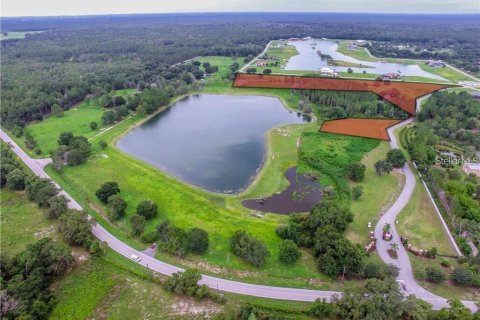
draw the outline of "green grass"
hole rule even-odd
[[[405,176],[397,171],[392,171],[390,174],[381,176],[377,175],[374,166],[375,162],[379,160],[385,159],[387,153],[390,149],[389,143],[383,140],[378,146],[363,157],[362,162],[366,167],[365,177],[363,181],[359,183],[350,182],[350,186],[361,185],[363,188],[363,194],[358,200],[352,201],[351,209],[354,214],[354,222],[350,224],[347,230],[347,236],[350,240],[363,245],[367,243],[369,238],[369,233],[374,227],[379,219],[394,202],[400,193],[404,185]],[[372,228],[368,228],[368,222],[371,222]]]
[[[0,244],[1,252],[11,256],[15,255],[25,249],[27,245],[32,243],[45,237],[49,237],[55,239],[59,237],[56,231],[56,224],[46,218],[46,214],[45,210],[41,209],[34,203],[29,201],[24,193],[10,190],[6,188],[2,188],[1,193],[1,238]]]
[[[63,116],[50,116],[41,121],[30,124],[26,127],[25,132],[31,134],[37,143],[38,148],[43,152],[38,155],[32,151],[26,149],[25,142],[25,135],[15,139],[14,135],[9,135],[16,140],[14,141],[25,150],[33,157],[40,158],[48,157],[49,153],[57,147],[57,141],[60,134],[66,131],[70,131],[75,135],[82,135],[88,138],[100,133],[102,129],[101,122],[101,117],[104,111],[99,105],[99,98],[92,98],[75,106],[64,112]],[[133,93],[134,89],[117,90],[116,95],[126,96]],[[94,121],[98,123],[98,129],[94,130],[90,129],[90,123]]]
[[[23,39],[25,38],[27,34],[31,34],[40,33],[44,31],[11,31],[13,32],[8,32],[7,35],[0,33],[0,41],[7,40],[19,39]]]
[[[440,254],[451,255],[455,254],[448,239],[445,231],[423,185],[416,174],[417,182],[414,191],[410,200],[406,207],[402,210],[397,219],[398,220],[397,229],[400,234],[408,238],[410,243],[417,247],[424,249],[428,249],[435,246]]]
[[[418,66],[423,70],[440,76],[451,81],[452,82],[467,81],[471,81],[474,80],[470,77],[465,75],[450,67],[439,68],[431,67],[427,65],[423,61],[419,61]]]
[[[316,130],[312,132],[304,132],[301,139],[300,158],[299,172],[303,172],[310,173],[318,177],[320,182],[324,186],[332,186],[338,191],[341,196],[349,195],[349,188],[346,177],[346,169],[349,164],[356,161],[360,161],[364,155],[379,145],[379,140],[359,137],[348,136],[319,132]]]

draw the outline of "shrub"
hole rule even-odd
[[[279,261],[285,264],[292,264],[296,262],[300,257],[301,253],[298,247],[293,240],[283,240],[280,245],[279,251],[278,255]]]
[[[124,216],[127,205],[126,201],[118,195],[113,195],[108,198],[108,203],[110,207],[109,215],[112,220],[116,220]]]
[[[158,240],[158,244],[160,248],[168,252],[176,255],[181,257],[185,256],[188,250],[187,235],[185,231],[172,225],[169,220],[166,220],[157,226]]]
[[[387,162],[391,164],[394,167],[398,168],[403,167],[403,166],[406,162],[406,158],[403,152],[399,149],[392,149],[388,151],[387,156]]]
[[[435,267],[427,267],[426,269],[425,267],[425,272],[427,280],[434,283],[440,283],[442,282],[447,278],[442,270]]]
[[[264,265],[266,261],[270,254],[265,244],[261,241],[249,235],[243,230],[239,230],[234,233],[230,239],[230,247],[232,252],[246,261],[257,267]]]
[[[198,286],[198,282],[201,278],[200,272],[196,269],[188,269],[183,272],[179,272],[175,273],[166,281],[165,286],[168,291],[173,292],[180,295],[185,295],[193,297],[197,300],[200,300],[208,295],[208,291],[205,285]]]
[[[49,205],[49,209],[48,214],[50,219],[55,219],[59,218],[61,214],[65,213],[68,209],[68,203],[67,199],[63,196],[55,196],[48,200]]]
[[[159,236],[157,232],[155,231],[150,231],[142,234],[141,237],[142,242],[147,243],[153,243],[159,239]]]
[[[157,204],[152,201],[148,200],[145,200],[138,204],[136,211],[136,214],[144,217],[148,220],[156,216],[158,212],[158,208]]]
[[[324,299],[316,299],[313,305],[309,310],[308,313],[313,316],[322,319],[327,318],[334,317],[335,313],[335,304],[329,302]]]
[[[108,145],[104,140],[100,140],[99,143],[99,147],[100,145],[101,149],[105,149]]]
[[[358,186],[354,186],[352,189],[352,195],[354,200],[357,200],[362,196],[363,192],[363,187],[359,185]]]
[[[427,258],[435,259],[437,254],[437,248],[435,247],[430,248],[432,249],[427,250],[427,253],[426,251],[425,255]]]
[[[449,260],[443,259],[441,262],[441,266],[446,268],[450,268],[451,266],[451,264]]]
[[[70,245],[74,245],[79,246],[85,244],[87,240],[89,240],[91,233],[91,222],[87,219],[87,215],[82,211],[70,210],[63,214],[62,214],[59,220],[58,230],[62,235],[63,240]]]
[[[136,236],[140,235],[143,231],[145,226],[145,221],[146,221],[145,217],[138,215],[134,215],[130,218],[130,222],[132,226],[132,234]]]
[[[452,272],[451,277],[452,281],[456,284],[460,286],[469,286],[473,284],[474,280],[474,275],[472,271],[466,268],[462,267],[458,267]]]
[[[92,130],[96,130],[98,126],[97,122],[93,121],[91,122],[90,123],[90,129]]]
[[[14,190],[21,190],[25,189],[25,175],[23,171],[19,169],[15,169],[8,173],[7,178],[6,186],[11,189]]]
[[[366,166],[359,162],[354,162],[350,164],[349,164],[347,168],[347,174],[349,178],[355,181],[360,181],[364,179],[366,168]]]
[[[206,253],[208,249],[209,243],[208,233],[204,230],[200,228],[193,228],[187,231],[187,239],[188,247],[189,251],[200,254],[202,254]]]
[[[470,256],[472,253],[472,249],[468,243],[466,238],[462,236],[457,236],[455,239],[460,250],[465,256]]]
[[[96,197],[101,201],[105,203],[107,203],[108,200],[110,196],[114,195],[120,192],[119,185],[115,182],[105,182],[95,193]]]

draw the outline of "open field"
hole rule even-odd
[[[27,245],[46,237],[55,239],[59,236],[56,231],[56,223],[47,219],[45,210],[40,208],[34,203],[28,200],[23,192],[12,191],[6,188],[2,188],[1,193],[1,237],[0,246],[2,254],[6,254],[12,256],[20,252],[25,249]]]
[[[351,118],[349,119],[342,119],[326,121],[322,124],[320,131],[324,132],[347,135],[371,138],[385,140],[390,140],[386,129],[400,122],[402,120],[378,119],[361,119]]]
[[[9,32],[5,35],[4,33],[0,33],[0,41],[6,40],[23,39],[25,38],[27,34],[31,34],[40,33],[44,31],[12,31],[10,32]]]
[[[392,171],[390,174],[381,176],[377,175],[374,166],[376,161],[385,159],[387,153],[390,149],[389,142],[381,142],[378,146],[363,157],[362,162],[366,167],[365,177],[363,181],[358,183],[350,182],[350,186],[361,185],[363,188],[363,195],[357,200],[352,201],[351,209],[354,214],[354,221],[349,226],[347,230],[347,236],[350,240],[365,246],[368,239],[368,234],[376,224],[380,217],[394,202],[400,193],[403,187],[405,179],[404,175],[397,171]],[[368,222],[371,222],[372,228],[368,228]]]
[[[57,141],[59,136],[62,132],[69,131],[76,135],[82,135],[87,138],[91,138],[106,128],[102,126],[101,119],[104,109],[99,106],[99,97],[89,99],[65,111],[61,117],[53,115],[48,117],[43,120],[31,124],[26,127],[25,132],[31,134],[37,143],[38,148],[42,151],[40,155],[30,150],[27,150],[25,144],[25,134],[20,137],[15,137],[14,135],[10,135],[15,141],[20,146],[29,153],[30,156],[36,158],[44,158],[49,156],[50,152],[57,147]],[[135,89],[126,89],[117,91],[113,94],[125,97],[133,93]],[[98,127],[95,131],[90,128],[90,122],[97,122]]]

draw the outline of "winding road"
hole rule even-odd
[[[407,163],[403,168],[406,178],[406,183],[398,199],[380,219],[375,228],[375,235],[378,239],[377,244],[377,251],[384,262],[397,265],[401,270],[397,280],[402,283],[406,294],[411,294],[431,304],[435,310],[448,306],[447,299],[438,296],[422,288],[415,280],[409,258],[405,249],[400,244],[398,254],[398,259],[391,259],[387,252],[390,243],[382,240],[382,231],[385,223],[391,223],[393,232],[393,241],[399,244],[401,243],[395,228],[395,221],[396,217],[409,201],[415,186],[415,177]],[[295,301],[313,301],[319,298],[331,299],[335,295],[341,295],[341,292],[303,289],[268,286],[251,284],[203,275],[200,283],[217,290],[239,294],[267,298]],[[140,264],[153,271],[166,275],[170,275],[183,269],[156,259],[127,245],[112,235],[99,224],[95,223],[92,228],[92,232],[100,241],[104,241],[116,252],[127,258],[134,254],[141,258]],[[52,161],[49,159],[34,160],[22,150],[6,133],[0,130],[0,138],[10,145],[17,156],[38,176],[44,178],[50,178],[44,170],[45,165]],[[394,130],[411,123],[415,119],[410,119],[391,127],[388,131],[391,141],[391,148],[397,147],[397,141],[393,134]],[[69,200],[69,208],[80,210],[83,208],[62,189],[61,193]],[[472,311],[476,310],[475,302],[470,301],[462,301]]]

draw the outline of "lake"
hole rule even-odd
[[[285,67],[286,70],[312,70],[317,71],[323,67],[328,67],[327,60],[320,57],[317,52],[320,50],[322,54],[331,56],[334,60],[338,60],[360,64],[367,66],[366,68],[352,67],[351,69],[358,74],[363,72],[376,74],[395,73],[399,73],[404,76],[418,76],[441,80],[447,80],[442,77],[422,70],[418,65],[412,65],[396,63],[382,62],[374,62],[362,61],[345,55],[336,51],[338,48],[338,42],[326,40],[306,40],[300,41],[289,42],[289,45],[295,46],[299,54],[290,58]],[[348,67],[331,66],[330,68],[340,72],[347,72]]]
[[[285,108],[278,98],[258,96],[214,95],[202,94],[185,97],[136,128],[118,141],[117,146],[126,153],[145,161],[188,183],[212,192],[223,193],[237,193],[243,191],[254,178],[262,166],[266,151],[266,134],[271,128],[287,124],[299,124],[311,121],[309,117],[291,111]]]

